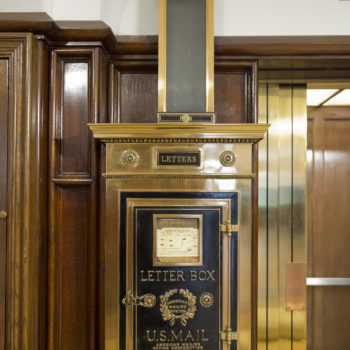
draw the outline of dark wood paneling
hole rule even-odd
[[[81,187],[59,187],[57,190],[57,201],[59,204],[57,215],[59,226],[57,234],[59,235],[59,250],[57,258],[60,262],[59,268],[59,277],[60,293],[58,304],[61,309],[60,332],[60,348],[65,349],[88,349],[89,337],[87,336],[89,319],[89,292],[90,288],[89,283],[88,269],[90,256],[89,251],[89,236],[90,232],[89,228],[90,204],[90,186],[83,186]]]
[[[237,74],[217,73],[215,76],[215,101],[216,123],[238,123],[247,122],[247,110],[245,90],[246,82],[246,73]]]
[[[350,107],[321,107],[321,108],[308,108],[308,156],[307,160],[308,182],[308,275],[312,277],[350,277],[350,257],[348,250],[350,243],[349,229],[350,223],[349,209],[350,193],[349,175],[350,171],[350,144],[349,140],[350,128]],[[308,344],[310,349],[323,350],[333,349],[337,350],[350,348],[350,335],[346,322],[350,315],[350,288],[341,286],[331,287],[308,287]]]
[[[112,114],[112,121],[126,123],[141,123],[156,122],[158,89],[157,84],[157,74],[154,70],[154,64],[146,66],[141,62],[136,62],[120,68],[117,64],[112,64],[110,70],[110,110]],[[216,119],[218,123],[243,123],[254,122],[256,119],[256,102],[254,98],[256,94],[257,66],[255,62],[221,62],[217,62],[215,77],[215,103]]]
[[[158,76],[154,73],[141,74],[137,73],[124,73],[122,72],[119,79],[120,89],[119,119],[121,123],[153,123],[157,121],[158,96],[157,86],[158,82]]]
[[[217,123],[252,123],[256,122],[257,114],[257,62],[253,61],[232,61],[218,60],[215,65],[215,72],[214,91],[216,119]]]
[[[92,138],[86,123],[106,122],[106,61],[101,49],[54,49],[52,57],[52,94],[51,99],[52,107],[50,133],[50,216],[49,285],[49,331],[48,348],[52,350],[57,349],[78,350],[95,349],[98,341],[98,327],[97,292],[98,271],[97,264],[98,240],[97,236],[98,190],[99,163],[97,157],[98,146]]]
[[[71,62],[62,60],[62,72],[64,77],[62,103],[62,114],[64,117],[60,120],[61,124],[60,136],[59,140],[61,140],[57,168],[57,176],[71,173],[76,174],[84,174],[90,178],[90,163],[89,131],[86,126],[89,120],[89,88],[91,81],[89,81],[89,62]]]
[[[309,234],[309,246],[312,250],[309,255],[309,263],[312,269],[312,277],[349,277],[350,261],[348,250],[350,243],[350,237],[349,233],[350,221],[348,206],[350,199],[350,184],[349,180],[350,166],[350,144],[349,140],[350,130],[350,107],[324,107],[310,109],[308,114],[309,122],[313,132],[309,136],[310,140],[308,146],[313,157],[309,159],[308,165],[309,179],[309,185],[312,196],[311,210],[309,220],[311,224],[308,230]]]
[[[7,180],[8,158],[8,117],[9,113],[8,108],[9,89],[8,82],[8,59],[0,59],[0,210],[3,211],[8,212],[7,201]],[[6,306],[6,273],[7,263],[6,259],[7,245],[7,220],[5,219],[0,220],[0,350],[5,350],[5,328]]]
[[[308,293],[312,295],[312,305],[310,314],[308,316],[312,321],[312,330],[311,337],[308,348],[315,350],[345,350],[350,349],[350,334],[347,320],[350,320],[350,304],[349,299],[350,291],[350,287],[309,287]]]

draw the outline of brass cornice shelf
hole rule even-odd
[[[101,175],[105,178],[124,179],[227,179],[225,180],[234,179],[253,179],[257,176],[254,174],[234,174],[230,175],[212,174],[203,175],[199,174],[198,175],[192,174],[162,174],[164,173],[158,174],[132,174],[110,173],[104,173]]]
[[[118,142],[125,143],[180,143],[184,142],[189,143],[203,143],[242,142],[255,143],[262,139],[267,131],[269,126],[268,124],[217,124],[207,125],[203,124],[197,125],[149,124],[116,124],[101,123],[97,124],[87,124],[94,134],[94,138],[99,139],[103,142],[108,143]]]

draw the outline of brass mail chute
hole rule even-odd
[[[175,124],[160,123],[156,124],[90,124],[94,137],[104,143],[106,148],[106,162],[103,176],[106,182],[104,223],[105,227],[105,350],[141,350],[159,348],[175,343],[214,349],[229,350],[235,341],[238,349],[250,349],[252,329],[251,313],[252,181],[256,176],[253,165],[252,148],[266,133],[269,125],[257,124]]]

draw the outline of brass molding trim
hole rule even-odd
[[[163,139],[150,139],[144,138],[146,139],[136,138],[111,138],[109,139],[101,139],[102,142],[107,143],[254,143],[258,142],[258,139],[252,138],[247,139],[243,138],[233,139],[226,139],[222,138],[218,139],[214,138],[204,138],[206,139],[201,138],[197,139],[177,138]]]
[[[124,178],[131,179],[253,179],[257,176],[254,174],[246,174],[238,175],[240,174],[224,175],[215,175],[217,174],[209,175],[191,175],[161,174],[157,175],[149,174],[119,174],[103,173],[102,176],[108,179],[126,179]]]
[[[120,124],[98,123],[94,124],[89,123],[88,126],[93,133],[95,138],[101,139],[103,142],[146,143],[221,143],[225,142],[230,143],[237,142],[256,143],[264,137],[268,129],[269,124],[199,124],[193,125],[183,124],[179,125],[169,124],[130,124],[126,123]]]

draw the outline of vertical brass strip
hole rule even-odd
[[[267,238],[268,222],[267,218],[268,206],[267,208],[268,200],[267,191],[268,187],[267,174],[268,169],[267,165],[268,157],[267,137],[259,142],[259,171],[258,175],[259,191],[258,195],[259,201],[258,224],[259,222],[258,247],[258,288],[257,317],[258,321],[257,326],[257,346],[258,350],[266,350],[267,336],[267,321],[268,317],[267,302],[268,293],[267,286]],[[259,101],[259,106],[258,123],[268,123],[267,106],[267,83],[263,84],[259,84],[259,91],[258,95]]]
[[[206,112],[214,112],[214,0],[206,0]]]
[[[112,208],[120,208],[119,195],[112,181],[106,182],[106,202],[110,204],[106,209],[107,210],[106,219],[107,217],[105,242],[109,242],[105,246],[105,258],[106,262],[105,279],[105,350],[119,350],[119,345],[120,307],[120,283],[119,278],[120,274],[119,257],[118,253],[120,248],[119,216],[119,212],[115,213]]]
[[[159,0],[158,5],[158,26],[159,30],[158,43],[158,112],[166,112],[166,14],[167,0]]]
[[[294,85],[293,88],[293,140],[293,195],[292,199],[293,205],[293,220],[292,224],[293,238],[293,262],[298,263],[306,263],[306,172],[307,118],[306,85]],[[293,311],[293,350],[306,350],[306,310]]]
[[[138,294],[134,290],[134,247],[133,212],[133,206],[129,206],[127,202],[127,211],[126,234],[126,254],[127,258],[126,259],[126,292],[132,291],[134,295]],[[126,349],[130,350],[134,349],[134,336],[136,341],[134,330],[134,307],[126,309]],[[134,234],[137,235],[137,233]]]
[[[286,306],[286,264],[291,261],[291,247],[292,207],[292,136],[292,89],[291,85],[280,85],[279,119],[278,123],[279,139],[279,148],[280,152],[279,159],[279,200],[278,209],[279,231],[279,345],[281,349],[291,349],[291,338],[291,311],[287,311]]]
[[[279,118],[279,89],[277,84],[268,84],[268,120],[271,125],[269,130],[268,145],[268,175],[268,185],[267,194],[268,198],[267,205],[268,210],[267,215],[268,224],[267,251],[267,269],[268,307],[268,350],[280,350],[278,342],[279,338],[279,266],[278,262],[279,258],[279,248],[278,244],[279,240],[278,211],[279,197],[278,199],[279,185],[279,130],[278,126]]]

